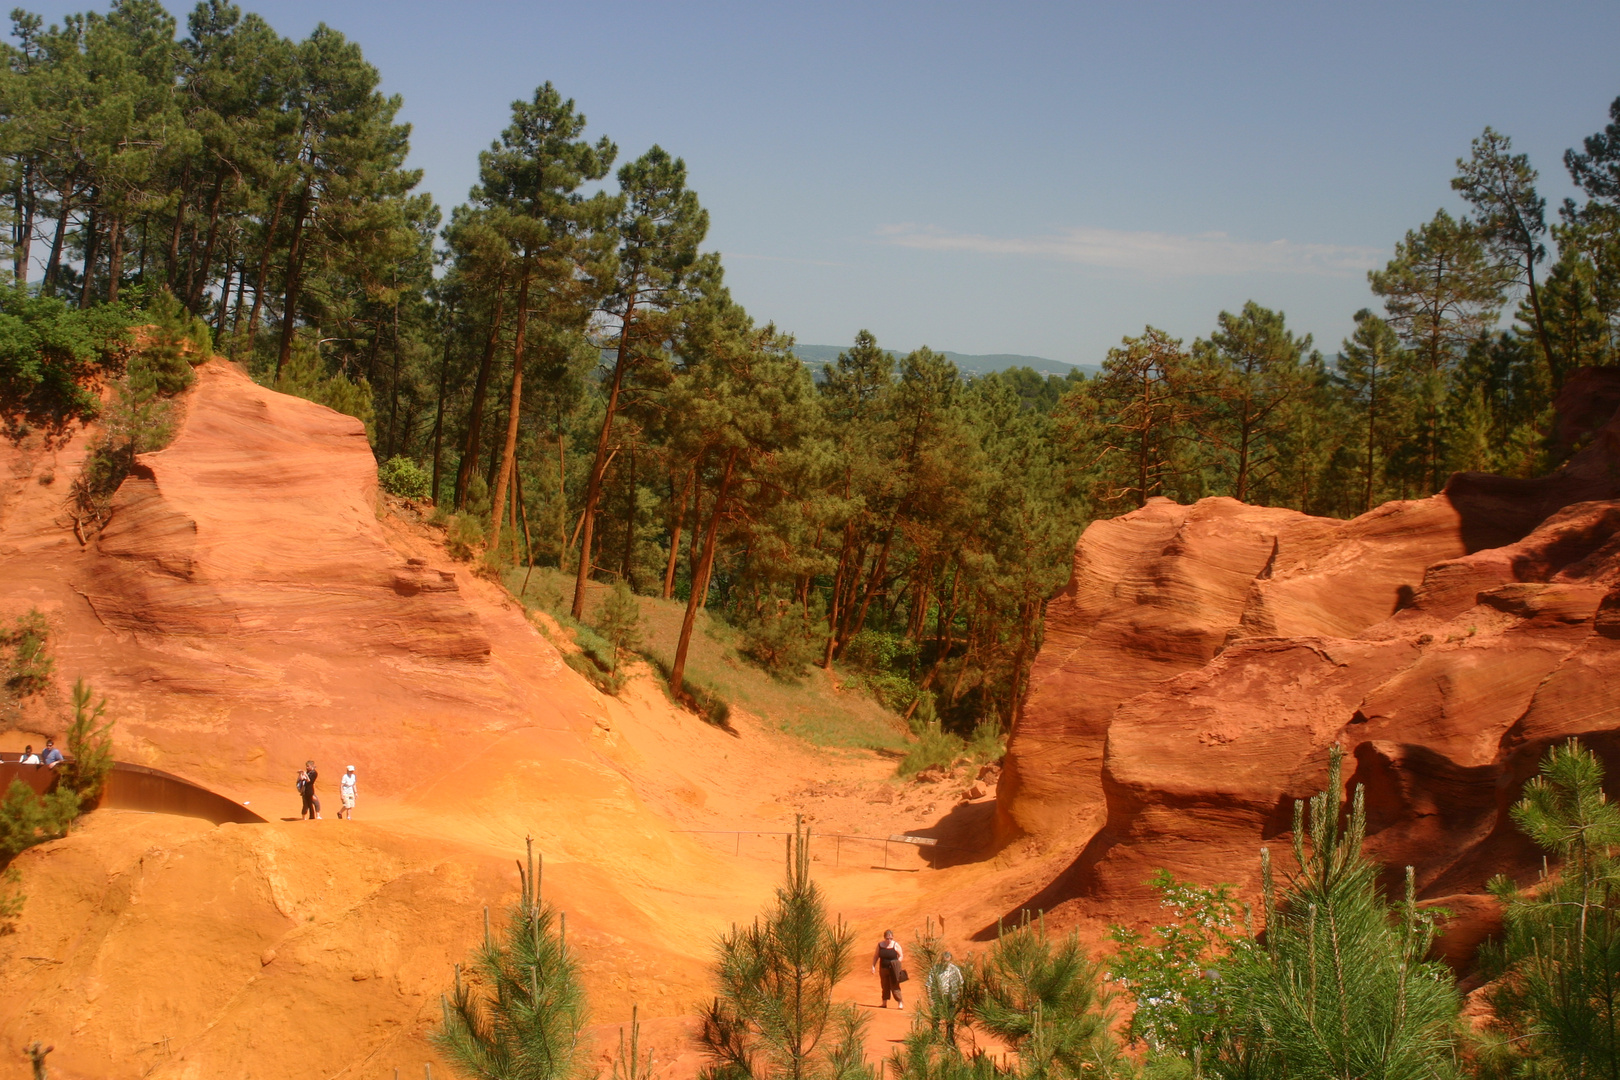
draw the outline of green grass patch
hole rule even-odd
[[[812,665],[800,679],[783,682],[744,655],[745,634],[700,610],[687,657],[686,681],[706,719],[724,727],[728,706],[740,708],[815,746],[840,749],[903,750],[908,741],[903,721],[854,684],[841,689],[827,672]],[[684,602],[643,596],[637,598],[644,619],[639,652],[666,676],[672,663],[685,607]],[[503,578],[509,590],[529,607],[547,611],[566,625],[576,625],[567,616],[573,593],[573,579],[552,568],[535,567],[526,592],[522,592],[526,570],[511,570]],[[593,582],[588,589],[584,623],[593,625],[609,586]]]

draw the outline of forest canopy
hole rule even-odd
[[[1581,368],[1616,364],[1620,325],[1620,107],[1562,163],[1582,195],[1548,212],[1534,164],[1488,127],[1456,163],[1455,202],[1395,240],[1350,337],[1334,348],[1301,333],[1259,300],[1213,316],[1207,335],[1187,342],[1148,325],[1107,353],[1095,378],[1016,370],[969,379],[928,347],[897,358],[863,330],[833,364],[801,364],[789,334],[743,310],[727,291],[720,256],[702,249],[710,222],[680,157],[656,145],[630,158],[549,81],[519,102],[480,159],[477,186],[445,216],[405,164],[411,131],[359,45],[325,24],[296,42],[224,0],[198,3],[183,24],[153,0],[124,0],[53,24],[19,9],[0,73],[0,191],[11,280],[0,297],[0,415],[11,438],[94,418],[96,380],[119,375],[130,354],[126,328],[173,304],[260,381],[365,418],[386,479],[450,517],[452,544],[491,565],[548,564],[575,578],[567,609],[580,619],[591,580],[687,602],[685,630],[669,676],[681,690],[686,641],[700,609],[737,624],[760,662],[788,679],[813,662],[857,669],[893,708],[964,732],[1014,721],[1040,639],[1045,602],[1067,577],[1070,547],[1083,524],[1167,496],[1184,502],[1217,495],[1317,514],[1352,517],[1388,499],[1432,495],[1459,469],[1533,476],[1578,449],[1554,438],[1552,401]],[[123,432],[129,455],[152,442]]]

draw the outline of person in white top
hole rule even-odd
[[[893,930],[886,930],[875,951],[872,966],[873,972],[879,974],[883,1008],[887,1008],[888,1002],[892,996],[898,1009],[904,1009],[900,984],[907,976],[903,966],[903,950],[899,942],[895,940]]]
[[[19,764],[24,764],[41,765],[41,758],[34,751],[30,743],[25,748],[20,759]]]
[[[340,789],[341,807],[338,814],[339,819],[352,820],[352,812],[354,808],[357,788],[357,777],[355,768],[352,764],[348,765],[340,781]]]

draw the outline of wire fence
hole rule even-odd
[[[887,837],[875,837],[852,834],[817,832],[808,832],[805,837],[811,842],[816,839],[830,839],[834,841],[834,866],[841,866],[842,846],[845,841],[878,844],[883,845],[883,864],[881,870],[904,869],[889,866],[890,846],[894,844],[908,845],[914,848],[936,848],[942,846],[937,838],[908,834],[894,834]],[[734,854],[740,856],[741,841],[744,836],[792,836],[790,831],[752,830],[682,829],[674,831],[679,833],[709,835],[730,835],[735,837]]]

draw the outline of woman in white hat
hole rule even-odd
[[[340,782],[341,807],[337,817],[341,819],[352,820],[352,813],[355,803],[357,784],[357,777],[355,768],[352,764],[347,766]]]

